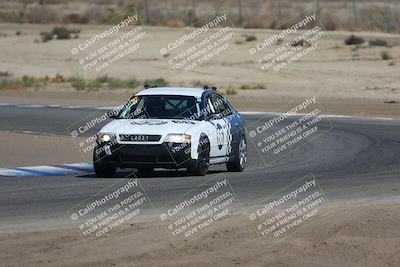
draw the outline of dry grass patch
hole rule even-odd
[[[266,86],[260,83],[257,83],[253,84],[242,84],[240,87],[241,90],[262,90],[266,89]]]

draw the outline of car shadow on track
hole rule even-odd
[[[108,179],[112,179],[129,178],[133,179],[134,178],[173,178],[188,177],[197,178],[201,176],[194,176],[190,174],[185,171],[167,170],[157,170],[150,174],[143,174],[136,171],[128,171],[124,170],[116,173],[114,177],[110,178],[98,178],[94,173],[76,176],[78,178],[85,178]],[[207,175],[209,175],[228,172],[225,170],[209,170]]]

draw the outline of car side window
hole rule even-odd
[[[207,96],[206,101],[206,109],[208,113],[216,113],[217,111],[215,107],[211,98],[211,96]]]
[[[214,105],[224,117],[229,115],[232,114],[232,110],[230,108],[226,103],[225,99],[222,97],[216,94],[214,94],[213,97],[213,101]]]
[[[230,109],[232,113],[233,114],[237,113],[237,112],[230,102],[229,101],[225,99],[225,102]]]

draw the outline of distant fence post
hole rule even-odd
[[[389,4],[389,0],[384,0],[385,8],[385,12],[386,26],[387,32],[391,32],[391,17]]]
[[[41,23],[43,23],[47,22],[46,9],[45,4],[46,6],[45,0],[39,0],[39,4],[41,7]]]
[[[149,11],[148,0],[143,0],[145,12],[146,22],[146,24],[149,24],[150,19],[149,16]]]
[[[192,10],[191,19],[191,23],[192,25],[195,21],[196,17],[196,0],[192,0]]]
[[[243,24],[242,9],[242,1],[240,0],[238,0],[238,14],[239,12],[238,16],[239,14],[238,22],[238,26],[240,27],[244,26],[241,24]]]
[[[278,0],[278,10],[277,15],[280,20],[282,16],[282,7],[281,0]]]
[[[320,16],[320,0],[316,0],[316,14],[319,19]]]
[[[353,21],[354,25],[357,25],[358,22],[357,13],[356,0],[352,0],[352,5],[353,17]]]
[[[96,0],[95,7],[95,16],[97,20],[100,16],[100,9],[101,7],[100,0]]]

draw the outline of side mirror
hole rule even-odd
[[[222,118],[222,114],[218,113],[211,113],[207,115],[207,119],[210,120],[217,120]]]

